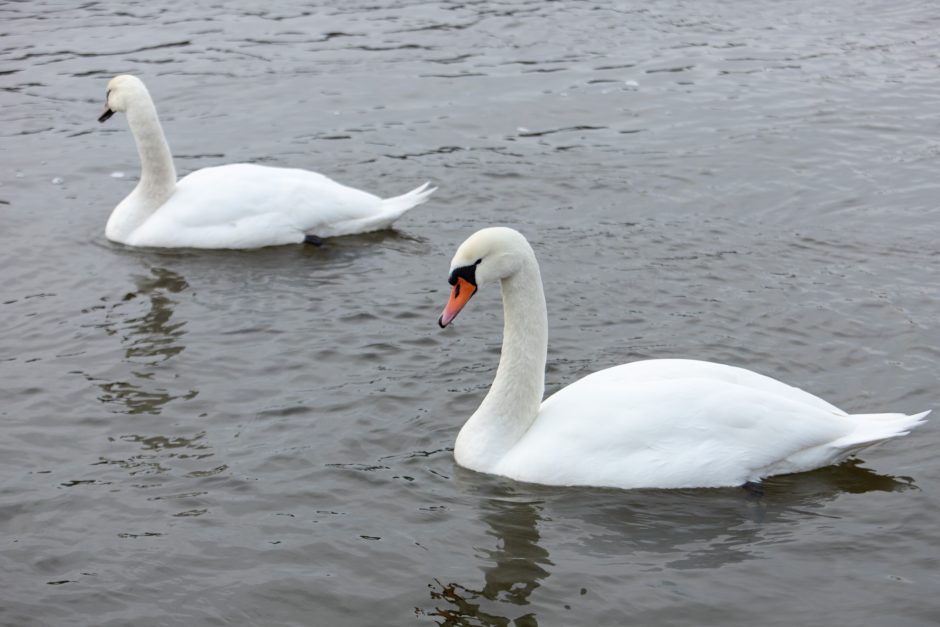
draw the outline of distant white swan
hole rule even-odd
[[[694,360],[664,359],[633,362],[595,372],[558,391],[542,403],[547,345],[547,315],[540,270],[531,246],[521,234],[509,228],[489,228],[476,232],[460,246],[451,264],[452,294],[438,323],[445,328],[482,284],[500,281],[504,311],[504,331],[501,355],[493,384],[481,404],[460,430],[454,449],[455,460],[464,467],[532,483],[627,488],[679,488],[736,486],[772,475],[806,471],[837,462],[869,445],[902,435],[921,423],[929,411],[910,416],[898,413],[850,415],[816,396],[768,377],[737,367]]]
[[[112,211],[105,230],[108,239],[132,246],[242,249],[305,242],[320,243],[320,238],[367,232],[387,228],[409,209],[426,201],[434,189],[428,183],[404,195],[385,199],[338,183],[318,173],[299,169],[277,168],[251,164],[232,164],[198,170],[177,181],[173,160],[151,97],[143,82],[134,76],[120,75],[109,81],[106,108],[98,122],[104,122],[115,112],[125,112],[142,161],[139,185]]]

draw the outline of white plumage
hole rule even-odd
[[[440,320],[443,327],[451,321],[479,285],[492,281],[501,282],[505,319],[501,358],[493,384],[478,410],[469,418],[458,435],[454,451],[456,462],[466,467],[523,481],[554,485],[582,485],[627,488],[677,488],[734,486],[772,475],[799,472],[833,464],[867,446],[902,435],[923,422],[926,414],[849,414],[811,394],[768,377],[734,366],[693,360],[667,359],[634,362],[592,373],[542,401],[547,343],[547,318],[542,285],[536,257],[524,236],[509,228],[491,228],[477,232],[459,247],[451,266],[454,293]]]
[[[426,201],[434,189],[427,184],[400,196],[384,199],[373,194],[343,185],[315,172],[250,164],[235,164],[206,168],[192,173],[177,182],[171,154],[150,95],[143,83],[134,76],[122,75],[111,80],[108,87],[107,108],[99,120],[104,121],[115,111],[125,111],[141,160],[141,179],[136,188],[114,209],[106,227],[106,236],[111,240],[134,246],[213,248],[250,248],[303,242],[307,236],[327,237],[367,232],[387,228],[409,209]]]

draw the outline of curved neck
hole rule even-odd
[[[488,473],[526,432],[537,417],[544,392],[544,378],[547,349],[548,328],[546,304],[539,269],[534,254],[530,252],[520,270],[500,283],[504,310],[504,331],[500,360],[494,380],[486,397],[458,434],[454,451],[455,458],[462,466]]]
[[[153,102],[149,97],[140,97],[126,112],[129,125],[135,139],[141,163],[141,177],[137,188],[149,198],[158,199],[161,204],[173,192],[176,182],[176,174],[171,153],[168,145]]]
[[[148,94],[142,94],[126,109],[126,117],[135,140],[141,164],[140,180],[133,192],[116,207],[108,221],[106,232],[109,238],[118,241],[123,241],[173,194],[176,184],[176,174],[171,153],[163,132],[155,107]]]

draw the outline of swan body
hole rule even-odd
[[[498,227],[479,231],[460,246],[451,265],[452,296],[439,321],[442,327],[450,323],[482,283],[500,281],[504,306],[504,334],[499,366],[489,393],[459,432],[454,449],[455,461],[466,468],[533,483],[631,488],[683,488],[736,486],[777,474],[801,472],[836,463],[867,446],[902,435],[923,422],[926,414],[850,414],[811,394],[755,372],[723,364],[683,359],[659,359],[634,362],[595,372],[558,391],[543,402],[548,316],[536,256],[523,236],[512,229]]]
[[[340,184],[321,174],[299,169],[279,168],[243,163],[204,168],[177,180],[171,154],[150,95],[142,81],[133,76],[120,75],[109,82],[106,110],[98,120],[104,122],[116,111],[124,111],[136,142],[141,162],[141,177],[137,186],[112,212],[105,230],[107,239],[132,246],[214,248],[250,248],[315,241],[319,238],[367,232],[387,228],[409,209],[426,201],[434,189],[427,184],[400,196],[384,199],[370,193]]]

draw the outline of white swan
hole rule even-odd
[[[338,183],[318,173],[299,169],[277,168],[251,164],[234,164],[201,169],[177,181],[172,157],[150,95],[142,81],[130,75],[120,75],[109,81],[106,108],[98,122],[104,122],[115,112],[125,112],[142,161],[139,185],[112,211],[105,230],[107,239],[133,246],[213,248],[249,248],[305,242],[320,244],[319,238],[367,232],[387,228],[409,209],[426,201],[435,189],[426,184],[401,196],[385,199]]]
[[[770,475],[800,472],[835,463],[871,444],[902,435],[921,423],[928,412],[909,416],[900,413],[850,415],[818,397],[765,376],[741,368],[696,360],[664,359],[633,362],[592,373],[542,401],[547,347],[547,312],[539,268],[534,252],[524,237],[513,229],[497,227],[480,230],[461,244],[451,264],[452,293],[438,323],[445,328],[482,284],[500,281],[504,310],[504,331],[500,361],[491,388],[481,404],[460,430],[454,449],[455,461],[464,467],[532,483],[633,488],[677,488],[738,486]]]

